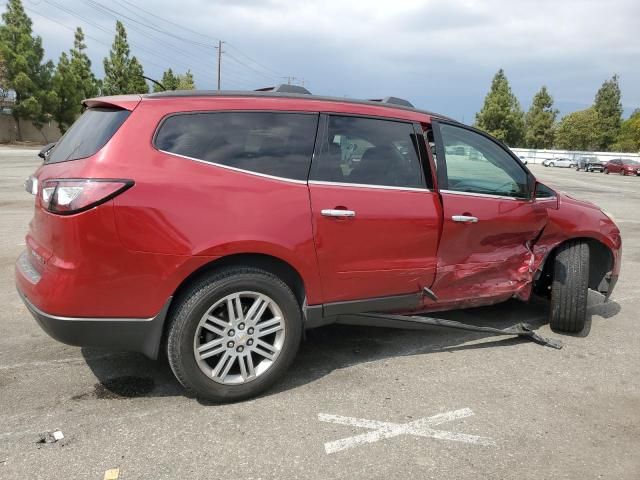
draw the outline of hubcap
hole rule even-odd
[[[242,384],[253,380],[263,374],[273,365],[280,353],[284,343],[285,335],[284,315],[273,299],[261,293],[249,291],[242,291],[225,296],[210,307],[201,319],[196,330],[194,341],[194,355],[200,369],[215,382],[225,384]]]

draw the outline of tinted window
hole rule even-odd
[[[425,184],[416,147],[417,138],[411,123],[364,118],[340,116],[330,116],[322,139],[319,158],[314,161],[310,178],[314,180],[358,184],[423,188]]]
[[[440,128],[444,149],[446,163],[448,190],[524,198],[527,198],[527,174],[516,160],[497,144],[484,136],[464,128],[443,124]]]
[[[109,108],[92,108],[85,111],[58,142],[47,158],[46,163],[55,163],[70,160],[85,158],[95,154],[106,144],[128,117],[130,112],[126,110]]]
[[[205,161],[270,175],[306,181],[313,151],[317,125],[318,115],[310,114],[259,112],[217,112],[173,115],[162,123],[155,140],[156,147],[161,150]]]

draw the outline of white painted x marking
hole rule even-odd
[[[326,453],[330,454],[358,446],[367,444],[402,435],[410,435],[482,445],[495,445],[495,441],[488,437],[479,436],[434,429],[432,427],[458,419],[475,415],[469,407],[457,410],[443,413],[420,419],[404,424],[386,422],[320,413],[317,417],[319,421],[370,429],[374,431],[330,442],[324,444]]]

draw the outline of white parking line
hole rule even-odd
[[[402,435],[410,435],[489,446],[495,445],[494,439],[480,436],[434,429],[430,427],[474,415],[473,411],[468,408],[456,410],[416,420],[405,424],[401,424],[327,414],[321,413],[317,415],[319,421],[362,428],[367,428],[374,431],[330,442],[324,444],[326,453],[330,454],[363,445]]]

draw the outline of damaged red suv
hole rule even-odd
[[[26,183],[35,198],[34,214],[26,240],[27,248],[16,262],[16,284],[24,302],[42,328],[52,337],[67,344],[137,351],[155,359],[163,349],[178,380],[195,395],[225,402],[259,394],[283,374],[294,358],[305,329],[340,321],[347,315],[368,312],[426,312],[493,304],[514,297],[527,301],[534,292],[550,297],[550,322],[553,329],[575,333],[585,326],[587,289],[610,296],[620,269],[621,233],[609,216],[595,205],[569,197],[540,184],[510,150],[487,134],[437,114],[418,110],[402,99],[359,101],[314,96],[290,87],[266,92],[166,92],[140,96],[103,97],[84,101],[86,111],[45,157],[44,163]]]

